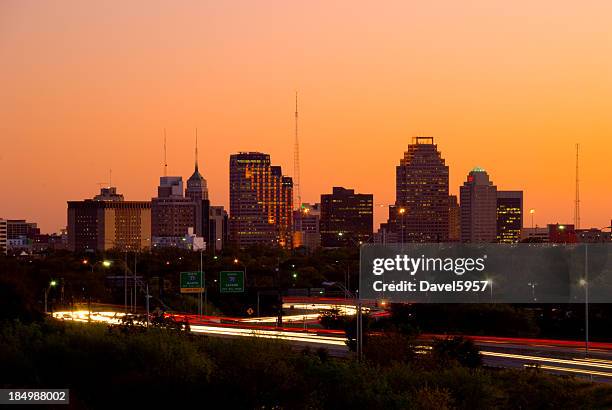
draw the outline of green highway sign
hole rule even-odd
[[[220,271],[220,293],[240,293],[244,292],[244,271]]]
[[[193,272],[180,272],[180,289],[181,293],[201,293],[204,291],[203,280],[203,273],[199,271]]]

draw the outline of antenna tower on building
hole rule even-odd
[[[575,229],[580,229],[580,208],[579,185],[579,144],[576,144],[576,159],[575,182],[575,200],[574,219],[574,223]]]

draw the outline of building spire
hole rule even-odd
[[[195,132],[195,171],[198,172],[198,132],[196,127]]]
[[[164,142],[163,146],[164,152],[164,176],[167,176],[167,161],[166,142],[166,128],[164,128]]]

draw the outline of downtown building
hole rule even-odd
[[[222,206],[211,206],[210,203],[207,182],[199,171],[197,135],[196,136],[194,170],[193,174],[188,178],[184,189],[182,176],[161,176],[157,197],[152,198],[152,228],[153,244],[154,248],[169,247],[175,247],[194,250],[208,249],[213,252],[220,251],[227,242],[227,213]]]
[[[49,251],[66,250],[68,249],[68,240],[67,229],[63,228],[57,232],[50,234],[40,234],[35,236],[34,240],[32,244],[32,253],[41,253]]]
[[[459,242],[461,237],[461,216],[459,203],[456,195],[449,195],[449,239],[448,237],[449,242]]]
[[[241,248],[254,245],[278,246],[288,248],[292,247],[292,231],[293,186],[292,177],[283,176],[281,167],[271,165],[270,155],[258,152],[242,152],[230,156],[229,166],[230,180],[230,213],[229,217],[230,241],[235,245]]]
[[[2,254],[6,255],[8,250],[7,241],[7,220],[0,218],[0,254]]]
[[[312,204],[306,203],[302,203],[299,209],[293,210],[293,217],[294,235],[293,244],[294,248],[303,247],[310,250],[315,249],[321,246],[320,222],[321,212],[321,204],[319,203]]]
[[[523,191],[497,191],[496,217],[497,219],[497,243],[517,243],[521,241],[523,224]]]
[[[609,243],[612,239],[612,234],[597,228],[575,229],[575,224],[557,224],[548,224],[546,229],[548,234],[548,238],[547,242],[552,243],[589,243],[593,244],[600,243]]]
[[[210,206],[209,213],[209,238],[208,243],[209,249],[215,252],[221,251],[228,241],[228,215],[223,206]]]
[[[35,222],[31,222],[21,219],[6,219],[6,246],[9,253],[16,254],[22,252],[30,253],[32,250],[32,246],[37,237],[40,235],[40,230]]]
[[[189,196],[184,196],[182,176],[161,176],[158,188],[158,196],[151,199],[151,225],[153,246],[157,248],[162,247],[187,247],[187,239],[193,235],[201,239],[208,230],[209,210],[208,199],[200,199],[208,196],[202,190],[198,191],[198,188],[202,189],[206,186],[198,182],[198,169],[190,179],[192,186],[187,191]]]
[[[195,160],[195,165],[194,172],[187,181],[187,186],[185,192],[185,197],[190,199],[195,204],[196,220],[196,224],[194,228],[194,234],[198,237],[202,237],[204,242],[210,245],[210,205],[207,182],[199,171],[198,162],[197,143],[196,141]]]
[[[461,242],[466,243],[492,243],[497,241],[497,187],[490,181],[489,176],[484,169],[477,167],[468,173],[467,179],[460,188],[461,233]]]
[[[548,227],[540,227],[534,226],[536,227],[524,227],[521,232],[521,238],[520,242],[529,243],[548,243],[549,236]]]
[[[93,198],[80,201],[68,201],[67,223],[68,249],[74,252],[90,252],[117,249],[124,251],[138,251],[150,248],[151,244],[151,203],[147,201],[125,201],[122,194],[118,194],[115,187],[101,188],[101,193]]]
[[[333,187],[332,193],[321,195],[320,227],[321,247],[340,247],[355,246],[368,241],[372,235],[373,231],[373,194],[357,194],[351,189],[346,189],[342,187]]]
[[[582,243],[607,243],[612,241],[612,232],[606,232],[601,229],[593,228],[589,228],[587,229],[576,229],[576,236],[577,242]]]
[[[445,242],[449,240],[449,169],[441,155],[432,137],[414,137],[412,141],[396,169],[396,197],[395,204],[389,207],[389,217],[387,223],[381,225],[379,242],[386,243],[431,242]]]
[[[459,242],[461,239],[461,209],[459,206],[459,200],[457,199],[457,195],[448,195],[448,242]]]
[[[557,223],[553,224],[547,224],[548,236],[548,243],[577,243],[578,241],[577,233],[574,224],[564,224]]]

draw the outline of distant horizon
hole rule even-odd
[[[534,224],[573,223],[576,142],[580,144],[581,227],[609,227],[612,216],[612,167],[608,164],[612,151],[612,55],[610,50],[612,3],[593,0],[581,3],[476,1],[465,4],[444,0],[414,4],[401,1],[360,5],[344,0],[332,3],[318,0],[303,4],[270,0],[257,4],[246,1],[226,3],[132,1],[116,5],[69,0],[61,3],[27,0],[7,0],[0,5],[0,58],[3,63],[0,85],[5,97],[0,99],[0,193],[0,217],[37,222],[43,232],[54,232],[66,225],[66,201],[92,198],[113,171],[113,183],[129,201],[154,198],[159,175],[163,175],[163,134],[167,133],[168,174],[188,177],[193,171],[194,130],[198,128],[200,173],[207,179],[211,203],[228,208],[229,194],[228,162],[231,152],[260,151],[271,155],[272,164],[282,166],[284,175],[293,176],[293,154],[295,91],[299,91],[299,124],[302,202],[316,202],[335,185],[373,194],[376,205],[395,202],[395,168],[414,136],[432,136],[450,170],[449,193],[455,195],[472,167],[484,167],[499,190],[523,190],[525,210],[536,209]],[[374,212],[374,227],[386,220],[388,208],[379,205]]]

